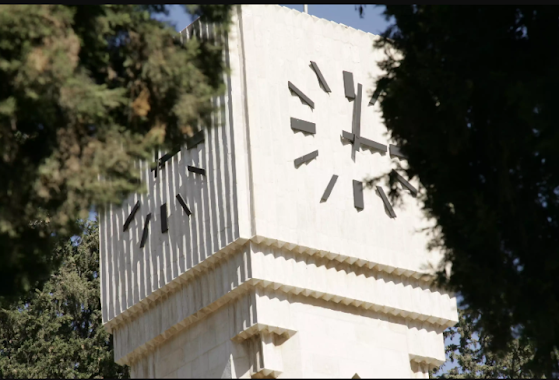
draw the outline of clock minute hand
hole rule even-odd
[[[353,136],[354,134],[353,145],[353,152],[358,151],[360,146],[360,130],[361,114],[362,92],[362,84],[358,83],[358,87],[357,96],[354,102],[353,110],[352,131]]]

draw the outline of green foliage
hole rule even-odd
[[[202,41],[194,38],[183,44],[170,26],[153,18],[154,14],[167,12],[164,5],[98,5],[90,6],[34,4],[30,5],[0,5],[0,179],[0,296],[12,297],[47,279],[58,263],[50,254],[57,241],[66,239],[79,231],[75,220],[86,218],[92,207],[112,203],[120,203],[128,193],[142,191],[136,162],[140,159],[153,159],[152,152],[157,145],[166,148],[180,145],[200,127],[206,125],[212,109],[210,98],[224,90],[221,39]],[[232,6],[190,6],[191,11],[226,31]]]
[[[533,356],[533,351],[530,345],[517,339],[512,340],[504,351],[497,354],[491,353],[489,343],[492,338],[482,331],[476,331],[476,321],[480,317],[474,313],[459,309],[459,323],[453,327],[444,332],[445,339],[451,342],[446,348],[447,362],[442,366],[433,370],[431,376],[437,378],[451,378],[455,379],[466,378],[501,378],[508,379],[535,378],[537,373],[530,371],[529,364]]]
[[[419,5],[395,6],[387,5],[385,15],[394,18],[396,24],[384,33],[377,46],[386,49],[388,56],[379,66],[386,71],[376,84],[384,90],[379,100],[384,120],[390,134],[408,157],[407,176],[418,177],[424,190],[422,197],[425,212],[436,221],[436,236],[431,245],[442,249],[445,256],[439,271],[439,283],[463,296],[465,306],[480,313],[479,327],[491,337],[489,344],[494,351],[505,350],[517,336],[530,341],[535,351],[533,366],[550,378],[559,371],[557,352],[559,343],[559,127],[558,87],[559,83],[559,8],[535,6],[470,6],[464,7]],[[451,275],[447,277],[443,268],[448,264],[452,265]],[[395,184],[392,180],[391,197],[397,198]]]
[[[102,319],[100,299],[99,260],[99,234],[97,224],[89,223],[83,226],[83,232],[79,240],[73,242],[69,240],[55,248],[53,254],[62,264],[41,289],[32,290],[5,309],[0,309],[0,378],[129,378],[128,368],[119,366],[113,362],[113,347],[112,336],[108,334],[102,325]]]

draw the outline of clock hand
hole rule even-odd
[[[359,144],[364,146],[370,149],[377,150],[382,152],[386,152],[387,150],[387,146],[374,141],[363,137],[359,137]],[[347,132],[342,130],[342,137],[352,142],[354,141],[355,137],[356,136],[352,133]]]
[[[154,155],[154,158],[155,164],[152,164],[152,167],[150,171],[155,171],[155,173],[154,177],[157,178],[159,164],[158,163],[159,159],[158,156],[158,152],[157,149]]]
[[[354,207],[360,210],[364,209],[363,188],[363,184],[361,181],[353,180],[353,187],[354,203]]]
[[[353,151],[352,155],[354,156],[355,152],[359,150],[360,142],[360,132],[361,114],[362,92],[362,85],[358,83],[358,89],[357,96],[354,102],[352,128],[352,132],[354,136],[353,143]]]

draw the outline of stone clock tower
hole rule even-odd
[[[280,6],[242,6],[235,12],[224,57],[231,70],[226,93],[215,101],[220,110],[213,117],[214,126],[196,134],[177,154],[160,153],[158,169],[150,170],[150,162],[140,164],[148,193],[130,196],[121,207],[106,208],[100,215],[102,302],[104,326],[114,335],[115,362],[130,365],[133,377],[227,378],[360,377],[428,377],[428,369],[445,361],[443,330],[457,322],[456,298],[431,286],[424,276],[428,264],[437,262],[439,254],[425,250],[427,237],[418,231],[425,226],[417,199],[417,184],[401,175],[399,179],[405,192],[403,205],[390,205],[384,182],[373,188],[364,187],[364,181],[396,168],[396,161],[405,166],[405,158],[387,137],[374,96],[374,79],[380,73],[376,63],[384,54],[371,46],[376,36]],[[203,36],[214,31],[196,21],[181,33],[185,39],[198,28]]]

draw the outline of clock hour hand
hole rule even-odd
[[[387,146],[366,138],[359,136],[356,138],[355,134],[347,132],[348,131],[342,131],[342,137],[350,141],[355,145],[355,140],[357,139],[359,144],[373,150],[377,150],[382,152],[386,152],[387,150]]]

